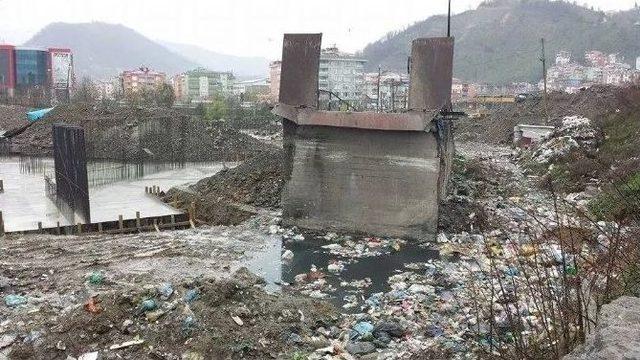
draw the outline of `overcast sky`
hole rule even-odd
[[[41,28],[52,22],[82,22],[99,21],[122,24],[136,30],[150,38],[198,45],[216,51],[230,54],[263,56],[273,58],[279,56],[283,32],[324,32],[323,44],[337,44],[343,50],[353,51],[358,50],[392,30],[397,30],[435,14],[445,14],[447,5],[446,0],[233,0],[18,0],[0,0],[0,42],[19,44],[27,40]],[[578,0],[582,3],[604,10],[618,10],[631,8],[637,0]],[[457,13],[477,7],[481,0],[453,0],[453,11]]]

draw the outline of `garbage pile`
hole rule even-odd
[[[560,158],[565,157],[575,150],[587,153],[595,150],[598,144],[597,132],[592,125],[591,121],[587,118],[576,116],[568,116],[563,118],[561,124],[550,136],[539,143],[534,149],[530,157],[538,163],[546,164]]]
[[[380,270],[372,266],[370,276],[344,279],[337,285],[330,278],[345,276],[364,254],[378,260],[380,265],[389,261],[384,253],[370,252],[372,239],[354,237],[347,239],[329,234],[322,236],[328,243],[319,250],[341,257],[336,273],[316,265],[296,276],[291,288],[309,296],[327,299],[345,293],[342,289],[352,287],[354,291],[343,297],[344,318],[336,328],[317,328],[317,335],[330,341],[332,345],[320,347],[305,356],[309,359],[412,359],[418,356],[440,359],[460,359],[502,354],[519,338],[526,343],[544,338],[546,326],[557,326],[555,314],[541,308],[539,302],[550,289],[560,289],[568,281],[597,270],[581,262],[585,259],[594,260],[602,249],[584,240],[572,248],[562,247],[562,239],[582,233],[586,240],[595,237],[602,243],[616,228],[610,224],[591,224],[569,214],[575,199],[569,199],[558,217],[552,197],[538,189],[515,164],[508,150],[491,156],[490,162],[505,172],[502,179],[478,200],[488,217],[488,227],[468,232],[440,233],[434,246],[439,250],[439,257],[404,263],[387,274],[383,291],[369,291],[377,285],[370,277]],[[380,239],[386,248],[397,243],[392,239]],[[284,250],[290,260],[302,255]],[[398,243],[400,253],[409,244]],[[530,286],[541,281],[546,286]]]
[[[132,358],[187,359],[242,358],[265,359],[288,353],[293,345],[300,349],[311,348],[302,340],[309,341],[312,330],[322,324],[327,328],[336,322],[337,315],[330,305],[306,298],[266,294],[259,285],[261,280],[242,268],[228,280],[194,278],[179,284],[162,283],[133,287],[110,281],[108,274],[92,273],[87,276],[86,283],[91,292],[81,305],[69,305],[60,309],[24,297],[7,295],[4,300],[14,317],[28,321],[5,321],[0,326],[0,354],[12,358],[60,358],[84,360],[91,359]]]

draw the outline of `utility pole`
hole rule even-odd
[[[451,0],[449,0],[448,3],[448,12],[447,29],[447,37],[451,37]]]
[[[391,79],[391,111],[394,112],[395,112],[395,79]]]
[[[381,112],[381,91],[380,87],[381,75],[381,66],[378,67],[377,87],[377,112]]]
[[[545,113],[548,122],[549,117],[548,110],[548,106],[547,101],[548,103],[547,94],[547,73],[546,64],[545,45],[545,41],[543,37],[541,40],[541,49],[542,51],[540,61],[542,62],[543,78],[543,92],[544,90],[543,98]]]

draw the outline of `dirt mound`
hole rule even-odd
[[[244,358],[257,359],[274,358],[292,349],[310,349],[310,345],[302,342],[316,327],[334,325],[339,318],[333,307],[327,303],[316,300],[286,295],[269,295],[256,285],[261,281],[245,269],[241,269],[229,280],[200,279],[185,282],[174,288],[169,284],[158,284],[137,288],[125,287],[98,294],[83,307],[77,307],[67,312],[50,317],[45,323],[31,323],[26,327],[27,336],[18,335],[9,354],[10,359],[61,359],[93,352],[99,352],[99,358],[156,359],[207,359]],[[43,307],[40,311],[53,316],[58,310]]]
[[[17,128],[23,126],[27,123],[27,118],[26,114],[28,111],[28,109],[24,107],[16,105],[0,105],[0,131],[5,130],[9,130]]]
[[[594,86],[574,94],[558,93],[549,93],[547,106],[548,112],[548,119],[546,115],[545,105],[542,97],[533,97],[519,103],[506,104],[496,107],[487,118],[478,120],[474,119],[463,120],[458,123],[456,129],[456,136],[459,140],[483,142],[493,144],[510,144],[512,140],[513,128],[519,124],[546,125],[559,125],[565,116],[581,116],[589,118],[599,124],[608,116],[617,112],[624,112],[636,108],[640,102],[640,87],[635,86],[624,88],[601,86]]]
[[[253,156],[269,147],[258,140],[246,135],[222,122],[208,122],[181,109],[122,107],[95,107],[78,104],[58,106],[46,117],[29,128],[22,134],[13,139],[13,146],[16,151],[23,154],[44,156],[52,154],[51,126],[56,123],[64,123],[81,126],[85,129],[88,157],[96,159],[108,159],[126,161],[138,161],[142,160],[179,162],[188,161],[239,161]]]
[[[274,208],[280,206],[280,197],[284,183],[282,170],[283,158],[283,152],[279,150],[262,153],[234,168],[224,170],[213,176],[202,180],[186,189],[172,188],[163,199],[167,202],[176,202],[186,209],[191,203],[195,203],[197,219],[214,225],[235,225],[245,220],[252,215],[251,209],[247,207]]]

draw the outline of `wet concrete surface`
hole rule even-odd
[[[101,161],[88,163],[88,172],[90,192],[91,222],[113,221],[118,219],[118,215],[123,215],[124,219],[134,219],[136,211],[140,211],[142,217],[147,217],[179,214],[179,211],[164,203],[155,197],[145,194],[145,186],[155,185],[166,191],[171,187],[189,184],[219,172],[226,166],[222,163],[186,163],[178,164],[162,163],[128,164]],[[63,214],[45,194],[45,175],[54,178],[54,166],[52,158],[12,157],[1,157],[0,162],[0,177],[4,182],[4,193],[0,193],[0,207],[7,232],[38,229],[38,222],[42,222],[43,227],[55,227],[58,221],[61,225],[71,225],[76,221]]]

